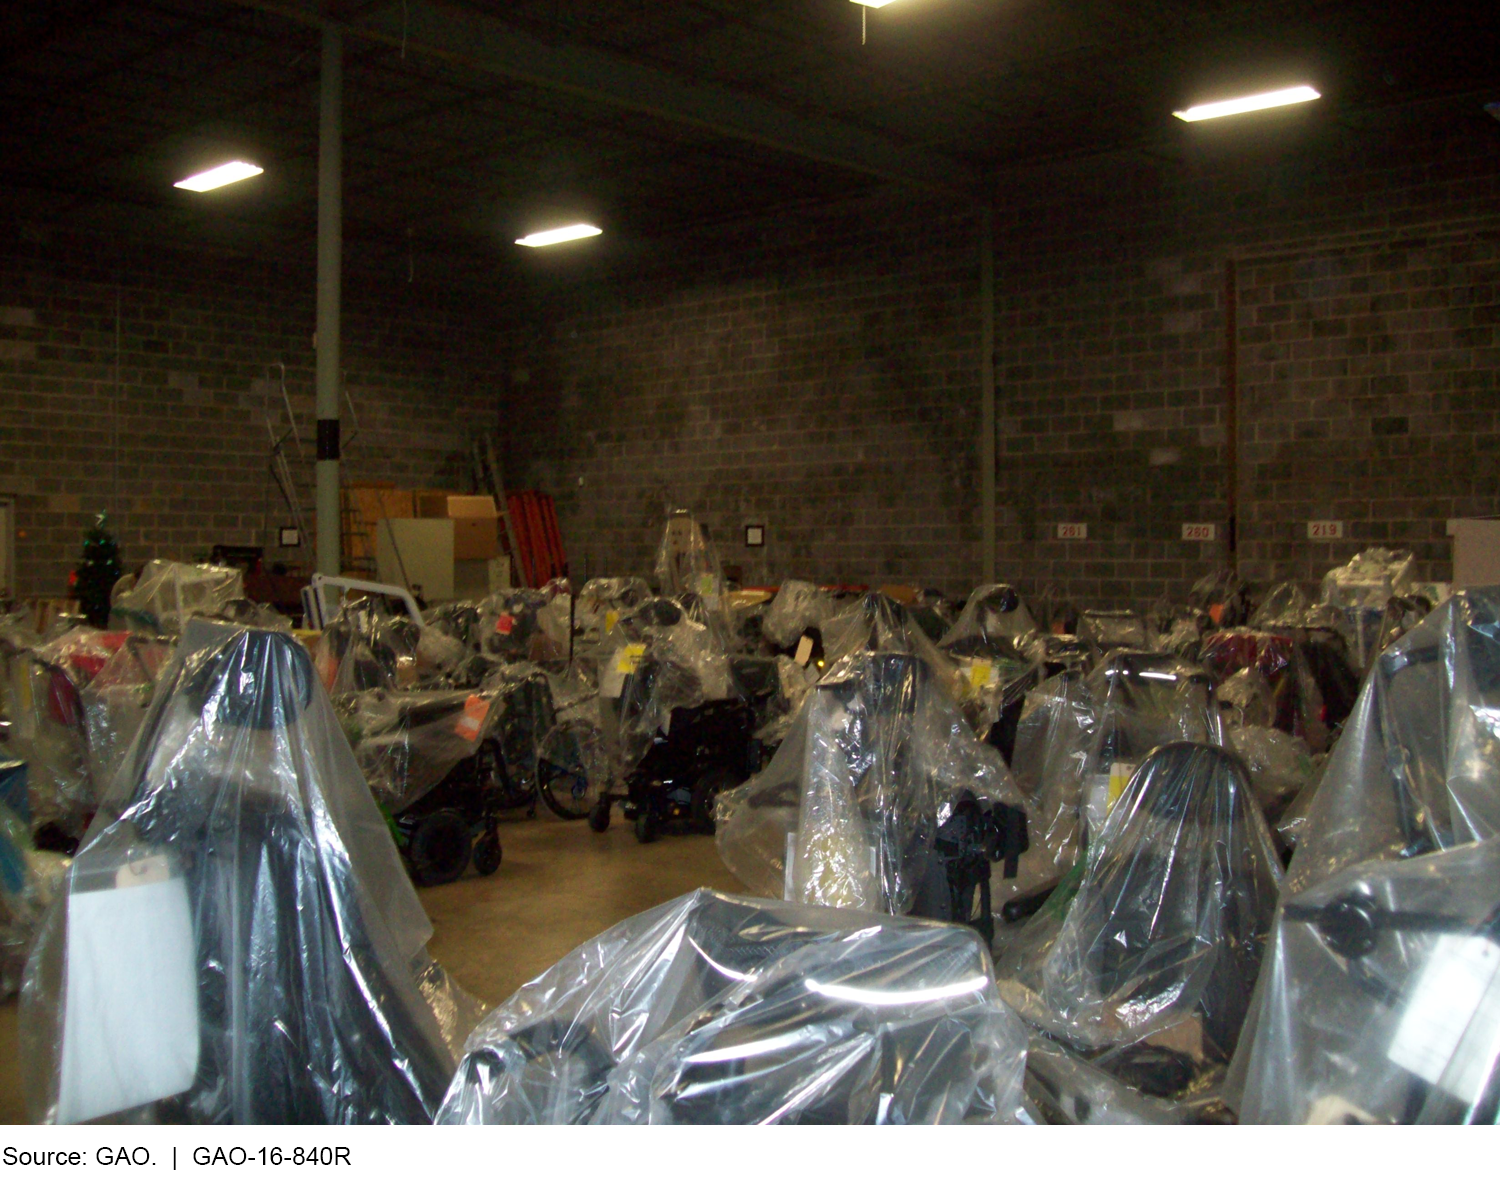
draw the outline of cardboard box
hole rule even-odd
[[[438,491],[420,491],[415,493],[415,506],[418,518],[446,518],[454,523],[454,560],[459,561],[484,561],[499,555],[498,530],[498,517],[493,498],[487,495],[462,495]]]

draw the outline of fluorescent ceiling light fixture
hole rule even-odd
[[[893,0],[853,0],[854,3],[870,8],[881,8],[893,2]]]
[[[264,170],[257,165],[235,160],[175,182],[174,187],[202,193],[261,174]]]
[[[590,224],[580,223],[534,233],[514,241],[519,245],[530,247],[544,247],[603,234],[601,229]]]
[[[1305,85],[1197,106],[1173,113],[1177,118],[1190,122],[1216,118],[1289,105],[1319,99],[1322,95],[1311,87]]]

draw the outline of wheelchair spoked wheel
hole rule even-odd
[[[600,733],[589,723],[574,721],[557,724],[545,737],[539,749],[538,766],[538,792],[552,813],[565,820],[589,820],[592,827],[601,832],[608,826],[607,804],[602,828],[594,824],[595,813],[603,802],[603,794],[607,785],[607,756]]]

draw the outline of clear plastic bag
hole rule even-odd
[[[10,803],[0,798],[0,1002],[4,1002],[19,989],[25,964],[41,920],[56,895],[70,860],[62,855],[34,849],[30,829],[23,815]]]
[[[1006,893],[1031,891],[1063,877],[1095,836],[1138,765],[1153,748],[1172,741],[1223,742],[1222,726],[1208,676],[1202,668],[1169,654],[1120,650],[1109,655],[1085,678],[1068,673],[1046,681],[1031,697],[1019,723],[1015,759],[1017,778],[1029,792],[1031,849],[1021,864],[1020,877]]]
[[[957,663],[962,679],[962,704],[976,732],[1008,757],[1014,752],[1015,732],[1027,691],[1037,683],[1042,671],[1042,656],[1034,645],[1036,627],[1023,602],[1011,586],[995,585],[976,588],[953,627],[943,636],[938,646]]]
[[[111,623],[125,629],[156,635],[180,635],[190,617],[217,617],[233,604],[245,602],[242,573],[236,568],[210,565],[195,565],[154,558],[146,563],[133,585],[127,589],[116,588],[111,607]]]
[[[28,764],[29,806],[32,828],[53,827],[66,838],[81,838],[98,800],[90,770],[82,694],[126,638],[125,633],[73,628],[46,643],[22,641],[34,637],[13,631],[0,640],[0,682],[4,688],[4,710],[10,723],[9,746]]]
[[[1269,696],[1268,717],[1263,721],[1247,720],[1247,724],[1271,726],[1304,739],[1312,750],[1326,749],[1329,727],[1321,690],[1304,656],[1304,646],[1294,634],[1241,628],[1213,633],[1204,639],[1200,660],[1221,687],[1220,698],[1225,699],[1224,686],[1240,673],[1253,669],[1265,682]]]
[[[769,766],[749,782],[718,797],[716,839],[723,862],[753,891],[800,902],[901,914],[917,909],[928,881],[941,869],[937,849],[938,832],[966,798],[980,806],[1021,805],[1021,796],[998,753],[975,739],[960,711],[922,658],[909,652],[861,651],[849,655],[821,679]]]
[[[84,720],[91,785],[99,795],[108,787],[146,715],[155,691],[156,683],[171,656],[174,645],[169,639],[131,634],[80,693]]]
[[[1086,855],[996,960],[1001,994],[1028,1022],[1086,1056],[1107,1073],[1149,1096],[1200,1100],[1228,1066],[1245,1016],[1274,912],[1282,871],[1243,764],[1222,747],[1179,741],[1155,749],[1134,773]]]
[[[703,622],[715,632],[725,648],[732,637],[732,624],[727,598],[727,587],[717,551],[702,526],[688,510],[678,510],[668,519],[658,551],[653,573],[661,595],[674,598],[686,605],[693,602],[701,604]]]
[[[1257,801],[1270,822],[1278,823],[1283,815],[1313,778],[1314,766],[1311,753],[1303,741],[1276,729],[1257,725],[1239,725],[1226,728],[1226,746],[1243,760],[1250,774]]]
[[[658,734],[669,730],[673,710],[730,698],[733,694],[729,657],[718,634],[678,600],[655,597],[618,619],[602,643],[598,693],[608,704],[613,717],[619,770],[628,772],[638,764]]]
[[[812,583],[790,578],[781,584],[765,613],[761,626],[762,637],[777,650],[794,649],[804,634],[815,628],[821,632],[826,622],[836,614],[838,609],[832,596]]]
[[[432,930],[303,648],[288,635],[192,620],[161,680],[145,720],[96,815],[28,962],[22,994],[21,1063],[29,1103],[38,1120],[69,1122],[95,1119],[256,1123],[425,1122],[440,1100],[456,1062],[452,1046],[476,1008],[433,966],[424,949]]]
[[[1119,611],[1084,610],[1080,618],[1078,633],[1083,639],[1091,643],[1102,653],[1118,649],[1146,650],[1154,647],[1152,633],[1143,616],[1134,611],[1123,610]]]
[[[1359,672],[1364,674],[1401,627],[1405,609],[1399,602],[1416,589],[1414,562],[1411,551],[1373,548],[1356,555],[1345,565],[1329,571],[1323,580],[1322,602],[1334,608],[1340,616],[1338,628],[1343,635]]]
[[[1303,841],[1293,858],[1288,877],[1289,893],[1296,894],[1330,878],[1349,865],[1368,859],[1409,857],[1492,837],[1500,830],[1500,590],[1492,586],[1455,595],[1384,652],[1370,672],[1308,810]]]
[[[1500,1123],[1500,838],[1411,859],[1362,862],[1284,900],[1257,993],[1257,1026],[1245,1030],[1240,1118],[1246,1123]]]
[[[624,921],[580,947],[518,992],[475,1031],[437,1120],[446,1123],[752,1124],[1013,1122],[1020,1108],[1026,1031],[995,995],[988,954],[971,930],[847,911],[742,898],[701,890]]]

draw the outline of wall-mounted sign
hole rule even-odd
[[[301,543],[301,534],[300,529],[294,526],[284,526],[279,529],[279,543],[281,547],[299,547]]]
[[[1088,526],[1087,522],[1075,523],[1060,523],[1056,524],[1056,538],[1062,540],[1086,540],[1088,536]]]
[[[1333,520],[1315,520],[1307,522],[1307,538],[1312,539],[1342,539],[1345,535],[1345,525],[1343,521]]]
[[[1217,540],[1217,523],[1182,523],[1181,528],[1181,537],[1182,541],[1203,542],[1211,542]]]
[[[765,547],[765,532],[764,525],[758,524],[747,524],[745,528],[745,535],[744,542],[746,547],[755,548]]]

